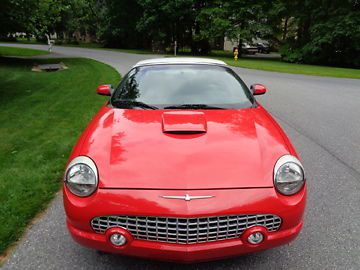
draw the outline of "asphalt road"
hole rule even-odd
[[[268,86],[269,92],[258,99],[280,123],[292,140],[301,155],[305,167],[309,190],[304,229],[297,240],[288,245],[271,250],[228,260],[192,265],[178,265],[110,255],[99,255],[94,251],[79,246],[72,241],[66,230],[61,195],[57,196],[43,216],[31,227],[5,264],[2,269],[155,269],[300,269],[360,269],[360,80],[330,78],[287,74],[235,68],[248,85],[257,82]],[[152,55],[138,55],[88,49],[55,46],[55,52],[68,56],[77,56],[93,58],[111,65],[123,74],[138,60],[156,57]],[[20,47],[43,48],[47,47],[16,44]]]

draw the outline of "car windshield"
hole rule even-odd
[[[188,108],[195,109],[216,109],[239,108],[247,108],[252,107],[254,100],[249,90],[240,78],[229,68],[221,66],[207,65],[188,65],[178,64],[176,65],[158,65],[137,67],[131,70],[125,77],[115,91],[111,99],[111,103],[114,107],[123,108],[162,109],[184,109]]]

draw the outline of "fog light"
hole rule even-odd
[[[121,234],[117,233],[115,233],[110,236],[110,241],[113,245],[117,246],[121,246],[125,245],[127,241],[125,237]]]
[[[260,244],[264,239],[264,235],[260,232],[257,232],[250,234],[247,239],[250,244]]]

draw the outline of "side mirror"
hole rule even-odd
[[[96,92],[97,90],[97,94],[107,96],[111,96],[112,92],[112,85],[100,85],[99,87],[98,85]]]
[[[262,95],[266,93],[267,92],[267,88],[264,85],[260,84],[252,84],[250,88],[254,96],[255,95]]]

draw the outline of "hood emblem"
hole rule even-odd
[[[161,198],[170,199],[178,199],[188,201],[199,199],[207,199],[215,197],[216,196],[207,195],[209,196],[191,196],[188,194],[183,195],[185,196],[160,196]]]

